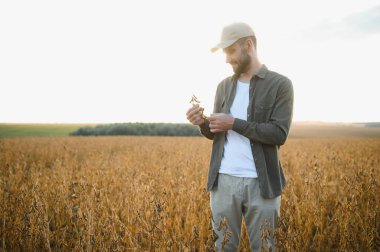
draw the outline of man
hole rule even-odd
[[[281,194],[286,182],[279,159],[279,147],[284,144],[287,138],[292,119],[293,101],[293,89],[291,81],[287,78],[275,72],[271,71],[264,65],[260,63],[256,49],[256,36],[252,29],[245,23],[234,23],[223,28],[220,43],[210,50],[213,52],[221,48],[226,56],[226,62],[232,65],[234,75],[226,78],[218,85],[215,97],[213,114],[208,118],[203,117],[203,109],[199,105],[195,105],[187,111],[187,118],[194,125],[199,125],[202,134],[213,141],[207,188],[210,192],[210,202],[213,219],[213,228],[218,236],[216,243],[218,251],[223,248],[227,251],[237,251],[241,229],[242,217],[245,221],[252,251],[259,251],[263,248],[274,250],[273,230],[276,226],[276,219],[280,213]],[[228,242],[224,238],[228,238],[226,230],[219,227],[223,220],[227,221],[230,236]],[[269,226],[271,232],[269,237],[261,236],[261,229]]]

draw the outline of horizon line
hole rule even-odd
[[[147,124],[154,123],[159,123],[180,124],[191,124],[188,122],[165,122],[153,121],[149,122],[143,121],[126,121],[124,122],[0,122],[0,125],[26,125],[30,124],[39,125],[56,124],[67,125],[90,125],[111,124],[132,123],[143,123]],[[380,123],[380,121],[331,121],[311,120],[301,120],[297,121],[293,121],[292,124],[295,123],[314,123],[333,124],[357,124],[376,123]]]

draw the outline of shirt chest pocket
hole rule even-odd
[[[273,109],[273,104],[256,104],[254,108],[254,116],[253,120],[259,123],[268,122],[272,113]]]

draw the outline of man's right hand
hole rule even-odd
[[[205,119],[201,116],[203,115],[203,111],[204,109],[197,104],[196,104],[188,110],[186,114],[189,121],[191,123],[194,125],[200,125],[204,123],[205,121]]]

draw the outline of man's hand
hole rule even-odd
[[[200,125],[204,123],[205,121],[206,120],[202,117],[203,113],[203,110],[205,109],[201,108],[198,104],[196,104],[187,111],[186,116],[187,114],[187,119],[194,125]]]
[[[234,119],[231,115],[222,113],[214,113],[216,114],[211,114],[210,118],[209,116],[210,125],[209,123],[210,131],[214,133],[219,132],[227,131],[231,129],[232,129],[233,123],[234,123]]]

